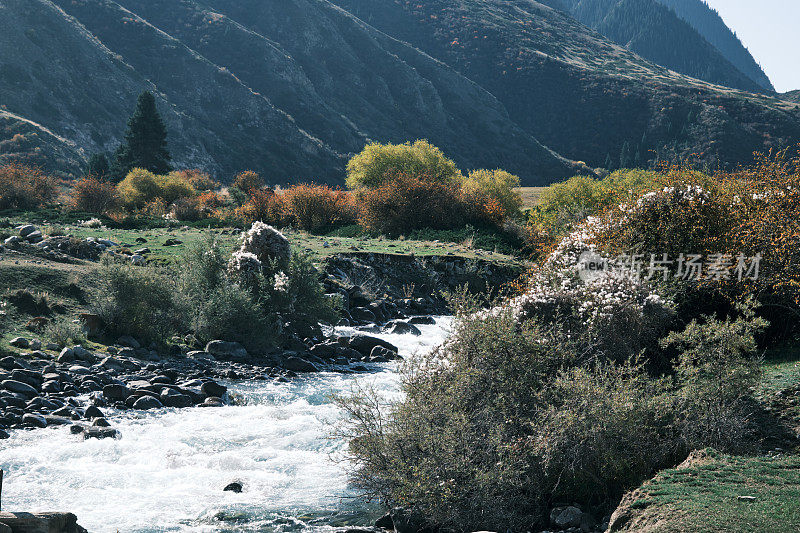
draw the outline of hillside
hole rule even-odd
[[[492,95],[439,62],[371,28],[355,18],[320,0],[296,0],[255,5],[239,2],[217,2],[207,9],[192,1],[114,2],[109,0],[51,1],[3,0],[1,62],[5,71],[15,73],[0,80],[0,96],[7,110],[46,127],[69,142],[70,164],[62,168],[73,171],[91,152],[112,150],[117,144],[137,94],[146,88],[155,91],[168,128],[170,146],[177,166],[200,166],[228,180],[232,174],[250,167],[274,182],[317,181],[341,183],[345,158],[370,140],[399,141],[427,137],[465,168],[502,166],[520,175],[532,185],[573,173],[572,167],[511,121],[504,107]]]
[[[721,85],[754,92],[764,92],[763,87],[742,73],[688,23],[682,19],[671,9],[655,0],[581,0],[573,5],[571,12],[579,21],[594,29],[618,44],[657,64],[698,79]]]
[[[585,161],[593,167],[619,161],[622,152],[638,153],[641,160],[654,158],[652,151],[662,157],[698,155],[707,165],[732,165],[751,160],[753,151],[791,144],[800,139],[800,110],[797,106],[774,98],[727,89],[684,76],[651,63],[583,26],[566,13],[532,0],[434,0],[423,3],[391,0],[336,0],[337,4],[380,29],[409,42],[455,68],[490,91],[514,113],[515,120],[540,141],[568,158]]]
[[[761,67],[734,32],[727,26],[717,11],[709,7],[704,0],[657,0],[662,4],[672,9],[696,30],[741,72],[757,83],[768,92],[775,92],[773,85]]]

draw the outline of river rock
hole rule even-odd
[[[0,429],[0,440],[10,439],[10,434],[5,431],[6,430]]]
[[[31,224],[26,224],[17,228],[19,236],[24,239],[36,231],[38,231],[37,227]]]
[[[564,507],[557,507],[552,510],[550,514],[550,519],[552,524],[562,529],[566,529],[580,526],[584,513],[578,508],[574,506],[568,506]]]
[[[110,424],[105,418],[101,417],[94,420],[93,419],[92,426],[95,427],[110,427]]]
[[[117,344],[121,345],[121,346],[130,348],[137,349],[141,348],[141,344],[133,337],[126,335],[122,335],[117,340]]]
[[[435,325],[436,323],[435,318],[428,316],[418,316],[408,319],[408,323],[415,325]]]
[[[46,419],[42,416],[37,414],[31,413],[25,413],[22,417],[22,424],[29,427],[44,428],[48,426]]]
[[[213,340],[208,343],[204,350],[219,359],[241,360],[242,361],[248,359],[248,354],[245,348],[240,344],[236,342],[228,342],[220,340]]]
[[[350,316],[355,320],[359,322],[373,323],[377,321],[375,313],[369,309],[362,307],[355,307],[350,312]]]
[[[191,397],[172,389],[165,388],[160,395],[160,400],[166,407],[183,408],[192,406],[193,402]]]
[[[163,406],[162,402],[158,399],[152,396],[142,396],[135,401],[132,406],[134,409],[147,410],[151,409],[162,408]]]
[[[236,481],[230,483],[224,487],[223,491],[228,491],[236,493],[241,493],[243,489],[243,486],[241,482]]]
[[[20,394],[29,398],[32,398],[38,395],[38,391],[30,385],[20,381],[12,380],[5,380],[0,383],[6,390]]]
[[[119,438],[120,434],[118,430],[108,427],[90,427],[84,428],[83,435],[84,439],[97,438],[95,439],[114,438]]]
[[[9,341],[9,343],[11,346],[23,349],[28,348],[30,343],[29,340],[23,337],[16,337]]]
[[[55,360],[62,363],[73,362],[75,359],[75,355],[72,348],[66,347],[61,350],[61,351]]]
[[[205,381],[201,386],[201,392],[207,396],[212,397],[216,397],[221,398],[225,395],[228,388],[213,381]]]
[[[356,350],[366,357],[369,356],[372,350],[376,346],[382,346],[395,353],[399,351],[396,346],[389,342],[379,338],[365,335],[355,335],[350,337],[340,337],[339,342]]]
[[[290,356],[283,361],[281,365],[284,369],[296,372],[316,372],[319,370],[316,365],[305,359],[295,356]]]
[[[52,414],[50,415],[43,415],[47,426],[67,425],[73,422],[68,418]]]
[[[392,530],[394,529],[394,524],[390,513],[387,513],[381,517],[382,518],[377,519],[374,526],[381,529]]]
[[[417,327],[413,325],[408,322],[402,321],[393,321],[387,324],[388,333],[395,334],[411,334],[419,337],[422,333]]]
[[[130,394],[130,390],[126,386],[119,384],[110,384],[103,387],[103,396],[109,401],[115,402],[120,401],[124,401]]]
[[[433,531],[422,516],[402,508],[395,508],[390,511],[390,515],[395,533],[420,533]]]
[[[95,418],[102,418],[104,415],[100,409],[93,405],[89,405],[84,412],[84,418],[91,420]]]

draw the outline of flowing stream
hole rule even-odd
[[[158,411],[117,413],[109,420],[121,433],[122,439],[86,440],[70,434],[66,427],[13,432],[11,438],[0,442],[0,467],[6,471],[2,497],[3,511],[68,511],[77,514],[79,523],[91,532],[260,531],[323,531],[346,525],[368,525],[379,510],[359,502],[348,487],[345,466],[340,460],[345,443],[332,437],[331,428],[342,416],[330,399],[332,394],[349,392],[358,383],[371,384],[385,395],[399,394],[396,362],[376,366],[373,374],[322,373],[305,375],[285,384],[269,381],[228,383],[230,390],[241,398],[241,405],[218,408],[163,409]],[[436,325],[419,326],[424,335],[377,335],[397,345],[405,358],[429,349],[445,339],[451,320],[438,317]],[[239,494],[221,491],[231,481],[241,481],[245,489]]]

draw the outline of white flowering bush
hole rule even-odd
[[[244,285],[248,287],[255,287],[262,273],[263,264],[254,253],[238,250],[233,253],[229,262],[227,270],[230,277],[239,281]]]
[[[263,265],[274,264],[279,265],[285,265],[289,261],[291,254],[291,248],[288,239],[278,230],[260,221],[257,221],[252,224],[251,228],[243,234],[240,251],[253,254]]]

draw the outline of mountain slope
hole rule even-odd
[[[671,9],[654,0],[580,0],[572,6],[571,12],[576,19],[617,43],[653,62],[689,76],[717,84],[754,92],[763,92],[763,87],[742,73],[696,31],[692,26],[682,19]]]
[[[697,155],[708,165],[731,165],[751,161],[753,152],[800,141],[800,112],[798,106],[778,99],[732,90],[686,77],[649,62],[583,26],[567,14],[532,0],[429,0],[423,3],[409,0],[333,0],[341,6],[380,29],[409,42],[450,65],[491,92],[513,112],[517,122],[546,145],[569,158],[585,161],[595,167],[616,159],[627,144],[643,158],[679,156]]]
[[[694,28],[727,59],[740,71],[760,85],[766,92],[775,92],[773,85],[758,63],[736,35],[725,23],[717,11],[711,8],[702,0],[656,0],[675,11],[677,15],[687,22]]]
[[[138,93],[145,89],[155,91],[168,128],[170,147],[177,167],[200,166],[228,180],[233,173],[250,167],[274,182],[321,181],[341,184],[347,155],[360,149],[370,140],[400,142],[425,137],[440,146],[464,168],[503,166],[521,175],[527,184],[537,184],[573,173],[575,166],[547,149],[511,120],[503,105],[486,91],[436,60],[379,32],[323,0],[283,0],[279,2],[216,2],[211,6],[188,0],[121,1],[101,0],[0,0],[0,68],[15,75],[0,77],[0,96],[8,111],[48,128],[69,143],[72,164],[64,169],[72,172],[93,151],[111,151],[118,142]]]

